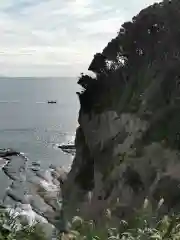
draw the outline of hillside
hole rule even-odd
[[[104,212],[107,208],[111,209],[112,218],[117,222],[122,219],[130,220],[143,203],[146,197],[151,201],[153,211],[156,211],[159,201],[163,199],[163,203],[159,215],[169,214],[180,211],[180,192],[179,188],[180,180],[180,110],[180,16],[180,1],[172,0],[154,4],[143,10],[130,21],[123,24],[117,36],[109,42],[102,52],[95,55],[88,69],[96,74],[95,78],[82,74],[78,82],[82,87],[82,92],[78,94],[81,106],[79,113],[79,126],[76,133],[76,154],[67,180],[63,186],[64,203],[63,207],[65,216],[69,219],[76,215],[80,215],[87,219],[91,219],[98,223],[102,223]]]

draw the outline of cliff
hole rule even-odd
[[[163,198],[162,214],[180,210],[180,191],[179,187],[180,181],[180,84],[180,13],[180,1],[172,0],[153,5],[143,10],[129,22],[123,24],[117,36],[104,48],[103,52],[95,55],[88,69],[96,74],[95,78],[82,74],[78,82],[83,88],[82,92],[78,93],[81,106],[79,114],[79,127],[76,133],[76,155],[67,179],[63,185],[64,213],[68,219],[75,215],[81,215],[86,219],[102,220],[104,212],[107,208],[111,209],[112,216],[116,219],[127,219],[132,216],[134,211],[142,205],[146,197],[151,200],[152,206],[155,210],[158,203]]]

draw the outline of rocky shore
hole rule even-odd
[[[61,215],[62,199],[61,186],[67,178],[67,172],[63,167],[50,165],[48,169],[45,170],[41,169],[41,165],[40,162],[33,162],[28,159],[23,153],[15,151],[11,149],[0,149],[0,162],[2,170],[11,182],[7,189],[6,188],[4,196],[1,202],[1,210],[5,209],[9,211],[20,218],[24,224],[32,225],[36,222],[40,222],[47,225],[45,228],[49,229],[49,234],[55,227],[58,229],[64,228],[63,226],[63,222],[61,222]],[[71,145],[69,150],[67,145],[61,145],[62,151],[64,148],[66,152],[71,153],[72,149],[74,154],[74,149]]]

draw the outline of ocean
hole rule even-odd
[[[0,148],[11,148],[17,151],[22,152],[33,162],[37,161],[41,163],[41,168],[47,169],[51,163],[52,164],[62,166],[68,168],[72,161],[72,157],[69,155],[64,153],[55,146],[64,142],[70,141],[74,136],[78,124],[77,122],[79,107],[79,102],[76,93],[79,89],[76,78],[4,78],[0,78]],[[4,189],[10,183],[6,183],[2,170],[0,173],[0,189]],[[56,100],[58,104],[48,104],[47,100]]]

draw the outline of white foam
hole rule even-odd
[[[44,223],[48,223],[48,221],[43,217],[39,215],[33,211],[31,205],[29,204],[25,204],[17,203],[15,208],[9,207],[7,209],[8,213],[9,211],[10,216],[14,218],[21,217],[21,216],[26,218],[24,219],[26,220],[28,225],[31,226],[32,226],[36,223],[40,221],[40,222]]]
[[[1,169],[6,166],[9,161],[3,158],[0,158],[0,169]]]
[[[55,148],[59,148],[61,146],[66,145],[64,146],[69,145],[74,145],[75,143],[75,135],[67,135],[66,137],[66,141],[61,143],[57,143],[53,145]]]
[[[45,191],[50,192],[57,192],[59,189],[57,185],[53,184],[53,182],[48,182],[45,180],[41,180],[40,183],[40,185]]]
[[[22,156],[25,156],[25,153],[22,152],[18,153]]]
[[[70,144],[74,144],[75,140],[75,135],[67,135],[66,138],[67,143],[65,143],[66,145]]]

